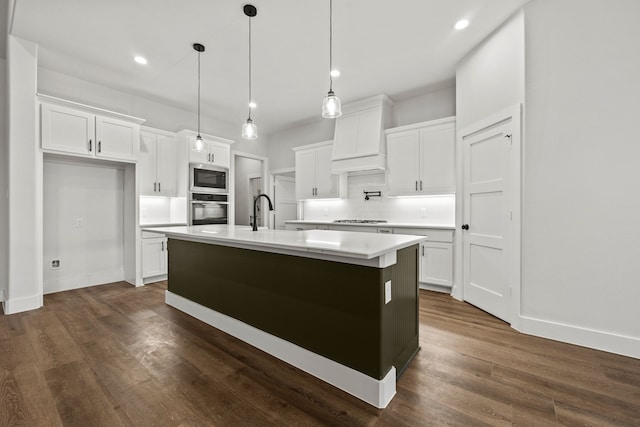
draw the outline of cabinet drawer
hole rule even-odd
[[[416,235],[427,236],[428,241],[451,243],[453,242],[453,236],[454,230],[435,229],[419,228],[394,228],[394,234],[403,234]]]

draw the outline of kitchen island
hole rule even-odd
[[[253,232],[247,227],[209,225],[202,226],[154,228],[168,236],[169,270],[166,300],[168,304],[334,385],[379,408],[385,408],[395,393],[396,380],[418,351],[418,244],[425,239],[421,236],[369,234],[326,230],[287,231],[283,230],[260,230]]]

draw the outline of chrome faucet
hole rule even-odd
[[[253,224],[252,228],[253,232],[258,230],[257,225],[257,203],[260,197],[264,197],[267,199],[269,206],[269,210],[272,211],[274,210],[272,203],[268,195],[264,194],[259,194],[259,195],[255,197],[253,205]]]

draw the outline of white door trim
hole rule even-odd
[[[464,196],[463,139],[475,133],[507,120],[513,120],[513,133],[511,138],[510,169],[511,175],[509,180],[510,190],[513,197],[511,201],[512,220],[510,224],[510,240],[505,247],[509,249],[507,280],[512,291],[510,303],[511,311],[511,326],[516,329],[521,330],[521,289],[522,239],[522,140],[523,133],[522,116],[522,105],[519,103],[513,106],[490,115],[470,125],[458,130],[456,138],[456,166],[457,174],[456,223],[458,227],[455,237],[455,256],[456,262],[454,274],[454,287],[451,295],[460,300],[464,300],[464,278],[463,231],[459,228],[464,222]]]

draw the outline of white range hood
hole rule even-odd
[[[344,105],[342,109],[343,115],[336,119],[331,169],[333,173],[339,173],[370,170],[386,170],[386,147],[384,129],[391,127],[391,109],[393,102],[387,95],[382,94]]]

